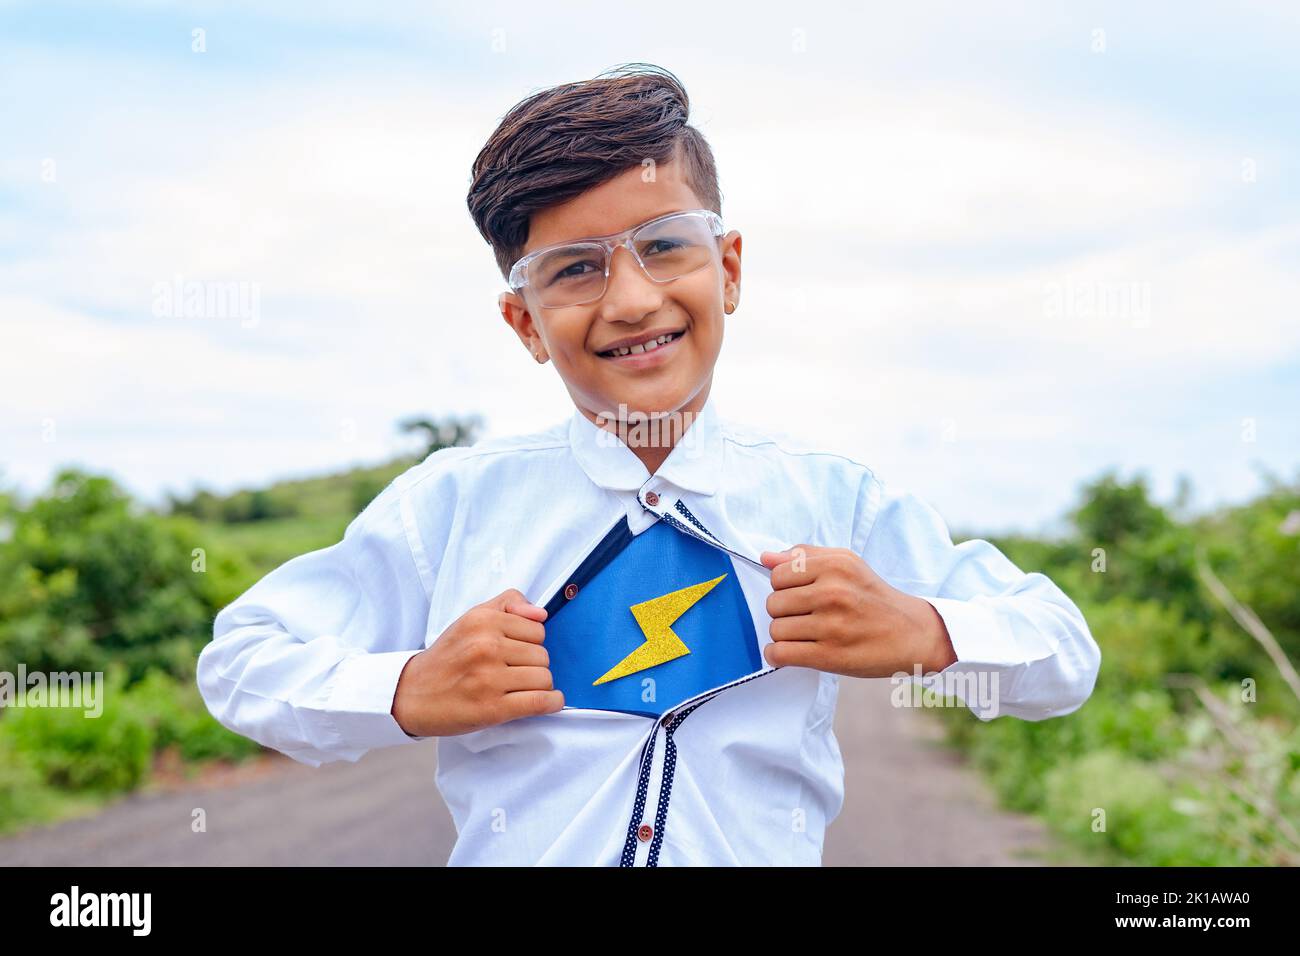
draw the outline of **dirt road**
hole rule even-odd
[[[433,783],[437,749],[431,742],[374,751],[355,764],[340,762],[313,769],[284,758],[273,760],[256,778],[225,786],[129,797],[96,815],[0,840],[0,865],[443,865],[455,841],[454,825]],[[1042,828],[1034,820],[995,810],[990,793],[978,774],[940,744],[938,723],[927,712],[890,707],[888,681],[842,680],[835,727],[846,765],[846,797],[843,811],[826,832],[824,865],[1022,865],[1056,861]],[[204,810],[207,832],[193,832],[194,809]]]

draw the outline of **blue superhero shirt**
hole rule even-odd
[[[682,701],[762,668],[753,621],[729,554],[659,521],[635,537],[623,521],[587,556],[566,585],[547,603],[546,640],[554,686],[563,692],[566,707],[621,711],[656,717]]]

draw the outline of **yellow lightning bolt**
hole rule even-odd
[[[645,637],[645,641],[599,679],[593,682],[593,686],[650,668],[688,654],[690,650],[672,630],[671,625],[726,577],[726,574],[629,607]]]

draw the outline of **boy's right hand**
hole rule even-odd
[[[530,604],[520,591],[512,588],[466,612],[448,627],[430,647],[410,658],[400,675],[391,712],[403,730],[413,736],[449,736],[463,734],[518,718],[556,712],[564,706],[563,693],[553,688],[548,654],[543,646],[546,609]]]

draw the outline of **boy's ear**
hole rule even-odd
[[[511,291],[503,291],[498,297],[498,306],[504,320],[514,331],[522,343],[537,362],[545,362],[547,355],[538,328],[522,297]]]
[[[734,308],[739,303],[741,278],[741,260],[742,238],[738,231],[732,230],[723,237],[720,251],[723,276],[724,301],[730,302]]]

